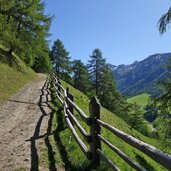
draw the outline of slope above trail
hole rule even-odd
[[[48,121],[50,117],[51,111],[49,106],[50,96],[48,89],[47,76],[43,74],[37,74],[36,78],[31,82],[27,84],[10,99],[5,99],[8,101],[0,107],[0,166],[0,170],[18,170],[22,169],[27,170],[47,170],[44,168],[40,168],[39,164],[39,157],[42,149],[45,144],[44,139],[48,133]]]

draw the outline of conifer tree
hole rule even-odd
[[[34,68],[34,63],[45,61],[49,62],[49,49],[47,49],[47,42],[46,40],[52,17],[45,15],[44,12],[45,4],[40,0],[24,0],[26,1],[18,0],[10,1],[0,0],[0,17],[1,15],[0,24],[0,38],[1,42],[8,50],[9,57],[13,51],[18,55],[26,62]],[[43,70],[43,64],[39,65]],[[46,66],[50,64],[46,64]]]
[[[116,88],[116,84],[114,80],[114,77],[110,68],[108,64],[106,64],[106,62],[104,58],[102,57],[102,53],[99,49],[95,49],[90,57],[91,59],[89,62],[88,66],[90,75],[90,79],[92,83],[92,89],[94,89],[96,94],[99,99],[102,106],[107,108],[109,110],[116,113],[117,111],[118,113],[121,111],[121,107],[123,103],[122,97],[121,96],[117,90]]]
[[[71,63],[69,55],[68,57],[69,53],[70,52],[67,52],[61,40],[57,39],[54,43],[52,47],[51,54],[51,59],[53,63],[53,65],[58,76],[62,78],[67,79],[70,77],[71,71]]]
[[[74,87],[78,89],[84,93],[87,94],[89,94],[90,86],[91,83],[89,79],[89,75],[87,67],[80,61],[82,60],[74,60],[73,63],[73,77]]]
[[[143,118],[143,111],[140,106],[139,106],[135,103],[131,105],[133,106],[132,107],[130,112],[128,116],[128,122],[131,127],[131,129],[138,129],[142,127],[145,123],[145,122]]]
[[[89,70],[91,82],[92,82],[92,88],[96,89],[95,90],[95,94],[98,95],[100,90],[100,85],[102,81],[102,75],[106,60],[105,62],[105,60],[102,55],[102,53],[100,49],[95,49],[90,57],[92,59],[88,61],[90,63],[87,65]]]
[[[23,0],[19,0],[17,1],[13,1],[10,5],[10,3],[1,4],[0,13],[6,18],[7,22],[6,26],[7,30],[8,28],[10,29],[8,34],[11,36],[12,34],[14,38],[14,39],[8,42],[6,42],[6,45],[8,45],[10,54],[17,48],[20,50],[25,50],[29,46],[31,46],[35,48],[36,45],[42,42],[47,35],[47,30],[48,30],[51,19],[52,18],[45,15],[44,14],[44,3],[43,3],[39,0],[33,1],[35,0],[29,0],[21,1]],[[3,9],[5,5],[6,9]]]
[[[116,88],[116,84],[114,80],[114,77],[110,68],[108,64],[106,64],[103,68],[102,73],[101,82],[99,90],[99,97],[101,104],[101,105],[114,112],[120,108],[119,105],[121,102],[121,97],[119,93]]]

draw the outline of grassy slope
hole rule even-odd
[[[127,100],[128,103],[136,103],[141,106],[142,106],[142,107],[147,105],[150,99],[150,95],[148,94],[144,94],[146,93],[132,97]]]
[[[18,90],[25,84],[31,80],[35,77],[35,74],[33,70],[25,65],[25,63],[15,55],[16,56],[12,56],[9,58],[8,59],[3,51],[4,49],[5,48],[0,45],[0,105]]]
[[[55,141],[57,146],[57,152],[56,152],[58,156],[56,162],[60,165],[65,165],[66,169],[77,170],[86,170],[85,168],[87,167],[89,162],[84,156],[79,147],[76,143],[70,131],[67,127],[61,129],[61,120],[63,123],[63,119],[61,117],[63,112],[60,111],[59,108],[62,107],[56,100],[55,105],[57,106],[56,111],[56,117],[54,117],[53,128],[56,135],[53,138],[58,137],[57,141]],[[123,120],[104,108],[102,108],[101,120],[102,120],[131,135],[137,138],[155,146],[171,154],[171,148],[165,145],[164,143],[144,136],[135,130],[131,130],[129,126]],[[161,166],[142,153],[137,151],[137,150],[124,143],[119,139],[112,134],[104,128],[101,130],[101,134],[107,139],[118,147],[128,155],[143,165],[148,170],[165,170]],[[74,100],[77,105],[88,115],[88,109],[89,99],[84,94],[62,81],[62,85],[66,88],[67,85],[70,89],[70,93],[74,95]],[[113,152],[109,148],[102,144],[102,148],[105,154],[111,158],[117,165],[121,170],[132,170],[129,165],[128,165]],[[83,127],[89,132],[89,127],[84,124],[81,120],[77,113],[75,111],[75,115],[79,120]],[[102,162],[101,167],[96,170],[110,170],[106,164]],[[59,118],[60,115],[60,120]]]

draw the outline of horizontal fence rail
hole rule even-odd
[[[106,161],[114,171],[120,171],[120,170],[108,157],[99,149],[97,149],[97,153],[98,153],[102,160]]]
[[[71,123],[69,118],[66,116],[66,121],[75,139],[79,145],[84,154],[87,156],[88,150],[86,146],[83,142],[79,137]]]
[[[100,138],[101,142],[102,141],[110,148],[116,153],[125,161],[131,166],[132,166],[132,168],[136,169],[138,171],[145,171],[145,169],[139,165],[139,164],[135,162],[129,157],[119,149],[112,144],[103,137],[100,135],[97,136]]]
[[[100,120],[97,120],[98,123],[105,128],[109,130],[118,137],[124,141],[129,144],[133,147],[136,148],[144,153],[163,166],[168,169],[171,169],[171,155],[167,154],[153,146],[152,146],[137,139],[132,136],[125,133],[110,125]]]
[[[72,119],[79,130],[84,137],[87,138],[88,135],[84,128],[81,126],[77,119],[73,116],[71,112],[67,109],[67,112],[70,118]]]
[[[66,100],[67,98],[67,100],[73,107],[78,113],[82,118],[83,120],[87,122],[89,118],[80,108],[67,97]]]
[[[89,104],[89,112],[90,116],[86,115],[74,102],[74,97],[70,93],[68,88],[65,90],[61,84],[60,80],[54,73],[52,77],[53,79],[53,85],[56,91],[56,96],[63,105],[65,117],[66,122],[68,126],[72,133],[72,134],[80,148],[83,152],[85,156],[89,159],[95,169],[100,166],[100,160],[106,161],[111,168],[116,171],[121,170],[117,166],[117,164],[114,164],[103,152],[101,148],[101,143],[105,144],[121,158],[128,164],[133,168],[138,171],[146,171],[140,164],[136,162],[128,156],[113,144],[110,142],[100,134],[100,131],[103,127],[109,131],[122,140],[126,143],[137,149],[142,152],[161,165],[171,171],[171,155],[163,152],[155,147],[137,139],[135,137],[131,136],[101,120],[100,119],[100,104],[96,98],[97,97],[92,98]],[[74,109],[78,113],[81,118],[90,128],[90,136],[87,132],[81,125],[77,119],[74,115]],[[90,145],[89,149],[78,135],[74,127],[74,124],[78,129],[81,134],[82,134],[85,141]]]

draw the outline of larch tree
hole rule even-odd
[[[114,112],[119,109],[119,105],[121,101],[121,96],[117,90],[116,88],[116,84],[114,78],[114,77],[110,68],[108,64],[106,64],[103,68],[101,78],[102,82],[101,80],[99,91],[99,96],[98,94],[101,104],[101,105]]]
[[[11,55],[13,51],[22,58],[27,63],[31,66],[33,66],[35,62],[39,61],[40,63],[43,59],[39,60],[40,58],[44,58],[44,61],[49,61],[49,55],[48,57],[49,52],[47,52],[47,42],[48,32],[52,18],[52,17],[49,16],[44,14],[44,12],[45,4],[40,0],[26,0],[24,1],[20,0],[8,1],[0,0],[0,16],[2,16],[1,30],[0,34],[1,42],[8,50],[8,54]],[[42,69],[46,66],[41,65]]]
[[[107,108],[109,110],[116,113],[116,112],[120,111],[121,106],[123,103],[122,97],[121,96],[117,90],[116,88],[116,84],[114,80],[114,77],[110,68],[108,64],[106,64],[106,60],[103,58],[102,53],[99,49],[95,49],[90,57],[89,64],[87,65],[89,70],[90,78],[92,87],[90,88],[96,91],[95,92],[96,95],[99,99],[102,106]]]
[[[103,70],[105,66],[106,60],[103,58],[102,53],[100,49],[95,49],[94,51],[93,49],[92,55],[89,57],[92,58],[88,61],[88,65],[87,66],[90,74],[90,78],[92,83],[92,88],[96,89],[95,90],[95,94],[98,96],[100,89],[100,85],[103,80],[102,81]]]
[[[68,57],[69,53],[65,48],[61,40],[57,39],[54,43],[52,47],[51,54],[50,52],[51,59],[53,63],[53,65],[58,76],[62,78],[67,79],[69,78],[72,70],[71,69],[71,63],[69,55]]]
[[[87,67],[80,61],[82,60],[74,60],[73,63],[73,77],[74,87],[78,89],[84,93],[87,94],[89,93],[91,82],[90,83],[90,78]]]

